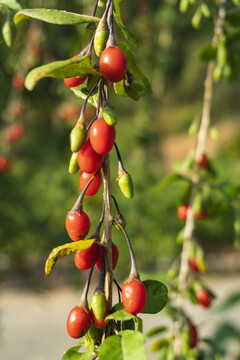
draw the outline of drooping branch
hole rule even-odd
[[[192,185],[188,205],[189,205],[187,215],[183,237],[184,238],[180,261],[180,265],[178,281],[178,290],[176,302],[179,313],[179,318],[174,324],[174,339],[173,348],[175,356],[177,357],[181,355],[181,350],[182,344],[181,333],[183,329],[185,319],[183,315],[184,311],[184,298],[185,300],[188,284],[188,271],[189,273],[188,257],[195,226],[193,205],[194,199],[198,190],[200,179],[199,174],[199,170],[197,165],[205,151],[207,137],[211,121],[211,113],[213,90],[213,74],[215,66],[215,61],[211,61],[208,65],[206,77],[204,84],[204,90],[202,112],[201,120],[195,150],[195,165],[192,177]],[[227,0],[221,0],[219,7],[218,16],[215,24],[212,45],[217,45],[219,38],[223,32],[223,26],[226,15],[225,4]]]

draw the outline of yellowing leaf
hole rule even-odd
[[[84,250],[89,248],[96,240],[97,239],[90,239],[86,240],[81,240],[74,242],[65,244],[61,246],[59,246],[53,249],[48,258],[45,265],[45,272],[47,278],[51,271],[57,260],[61,259],[61,258],[74,252],[77,250]]]

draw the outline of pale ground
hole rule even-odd
[[[58,290],[52,290],[41,292],[34,292],[5,288],[1,290],[0,303],[0,358],[3,360],[60,360],[65,350],[77,344],[77,340],[71,339],[66,332],[66,319],[71,308],[78,302],[80,296],[80,292],[66,287]],[[225,320],[232,321],[240,327],[240,305],[232,310],[223,314],[217,314],[199,307],[195,307],[189,306],[189,312],[192,313],[194,308],[194,318],[196,324],[201,324],[201,335],[210,334],[217,325]],[[217,302],[224,298],[227,293],[240,290],[240,275],[229,275],[228,277],[222,276],[209,276],[204,279],[205,283],[215,291],[218,296]],[[144,320],[144,331],[148,330],[156,325],[166,324],[167,320],[162,314],[157,315],[143,316]],[[232,356],[225,360],[232,360]],[[149,360],[155,357],[149,356]]]

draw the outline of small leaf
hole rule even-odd
[[[73,347],[68,350],[63,356],[61,360],[91,360],[92,358],[93,353],[94,349],[94,341],[90,339],[89,344],[87,350],[85,353],[80,353],[75,350],[72,349],[76,349],[81,347],[79,346]],[[82,343],[81,344],[82,346]]]
[[[129,313],[124,309],[120,310],[119,310],[109,315],[104,319],[107,321],[111,320],[122,321],[127,321],[131,319],[136,319],[138,318],[134,315]]]
[[[124,88],[123,81],[122,79],[120,82],[114,83],[114,90],[117,95],[126,97],[127,95]]]
[[[108,359],[115,360],[124,360],[121,344],[121,340],[120,336],[116,335],[112,335],[112,336],[107,337],[103,343],[101,345],[99,349],[98,359],[101,360],[110,360]],[[111,357],[110,355],[111,353]]]
[[[155,352],[158,351],[163,348],[168,348],[169,344],[169,340],[165,339],[159,339],[155,341],[151,346],[151,351]]]
[[[120,42],[119,41],[118,45],[122,50],[125,54],[127,58],[128,68],[128,69],[135,77],[140,79],[141,80],[142,80],[146,87],[146,89],[151,90],[151,87],[149,82],[145,75],[141,72],[137,65],[134,57],[129,47],[126,43]]]
[[[137,41],[133,35],[125,26],[121,18],[120,5],[120,3],[124,0],[115,0],[114,3],[114,17],[117,24],[121,30],[123,34],[126,39],[127,40],[135,46],[137,47],[138,45]]]
[[[218,313],[222,313],[220,312],[228,310],[236,306],[240,305],[240,291],[237,291],[229,296],[215,309]]]
[[[27,76],[25,80],[25,85],[28,90],[32,90],[38,81],[45,77],[65,78],[69,77],[78,76],[82,76],[88,74],[92,74],[97,76],[101,76],[91,65],[90,57],[86,55],[84,56],[66,60],[53,62],[36,68],[31,71]]]
[[[0,5],[4,5],[5,6],[11,10],[15,12],[17,12],[21,10],[22,8],[20,4],[15,0],[0,0]]]
[[[190,180],[189,178],[185,176],[180,174],[181,173],[173,173],[161,181],[160,184],[157,185],[156,190],[161,191],[162,191],[164,187],[174,182],[179,181],[185,181],[190,182]]]
[[[73,25],[94,22],[98,22],[100,19],[97,17],[93,17],[91,16],[68,12],[60,10],[52,9],[45,9],[25,9],[21,11],[16,14],[14,20],[16,24],[24,20],[35,19],[43,21],[48,23],[60,25]]]
[[[146,313],[155,314],[162,310],[167,303],[168,301],[168,290],[166,286],[162,282],[155,280],[144,280],[143,283],[146,289],[147,293],[147,298],[145,306],[141,313]]]
[[[10,21],[12,20],[7,20],[4,24],[2,28],[2,35],[5,42],[8,47],[12,47],[13,44],[15,39],[15,32],[16,32],[14,24]]]
[[[89,92],[85,86],[86,85],[79,85],[81,86],[75,87],[71,89],[74,94],[79,98],[82,98],[80,99],[85,100]],[[97,108],[97,101],[98,97],[97,90],[89,97],[88,102],[89,103],[92,105]]]
[[[165,326],[160,326],[156,327],[152,329],[149,330],[146,334],[147,337],[151,337],[162,333],[166,331],[167,329],[167,327]]]
[[[50,273],[57,260],[61,259],[65,256],[70,254],[77,250],[84,250],[89,248],[96,240],[97,239],[90,239],[86,240],[80,240],[75,242],[64,244],[66,245],[59,246],[53,249],[48,258],[45,265],[45,270],[46,278]]]
[[[68,358],[67,359],[67,354],[73,352],[77,352],[81,347],[84,343],[84,338],[81,338],[78,345],[75,346],[68,349],[64,354],[61,360],[67,360]]]
[[[124,360],[131,360],[135,359],[140,360],[147,360],[147,356],[145,344],[145,340],[143,334],[137,331],[129,330],[125,330],[121,332],[122,338],[122,348],[123,356]]]

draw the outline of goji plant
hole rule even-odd
[[[163,181],[160,186],[162,188],[171,183],[181,181],[184,185],[184,190],[176,211],[176,216],[185,223],[177,238],[177,242],[182,246],[179,260],[173,267],[169,273],[169,287],[171,291],[170,301],[166,308],[167,313],[173,321],[173,328],[161,326],[149,331],[148,336],[162,335],[152,345],[152,350],[158,352],[158,359],[222,359],[219,345],[210,338],[202,338],[199,333],[199,328],[193,316],[191,318],[186,309],[187,300],[206,309],[210,308],[214,301],[215,295],[204,283],[200,274],[206,270],[203,247],[197,229],[199,222],[210,221],[220,215],[226,210],[231,208],[236,216],[234,220],[235,236],[235,245],[239,248],[239,189],[229,181],[223,183],[218,177],[213,161],[208,154],[206,143],[208,135],[212,136],[213,140],[217,140],[218,136],[217,130],[212,128],[211,115],[213,96],[214,82],[218,82],[222,79],[230,82],[239,78],[239,59],[237,54],[239,45],[238,26],[235,15],[240,13],[239,1],[229,1],[223,0],[210,2],[211,8],[206,1],[188,0],[180,0],[180,10],[184,13],[191,10],[193,5],[195,5],[192,24],[197,30],[204,18],[211,18],[213,33],[211,44],[203,48],[200,52],[201,59],[207,63],[207,71],[204,83],[203,105],[199,115],[195,116],[189,128],[189,135],[196,137],[195,145],[181,164],[178,172],[172,174]]]
[[[67,86],[83,103],[79,117],[70,134],[70,144],[71,154],[68,169],[71,174],[76,174],[80,170],[79,182],[81,193],[72,208],[67,214],[65,224],[68,235],[72,241],[53,249],[46,262],[45,271],[47,277],[58,259],[75,252],[76,271],[90,269],[88,278],[80,300],[76,299],[76,304],[65,305],[71,309],[66,320],[68,334],[74,338],[82,338],[78,344],[64,353],[63,360],[83,358],[88,359],[121,359],[127,354],[129,359],[146,359],[146,352],[142,330],[142,321],[138,314],[143,313],[154,314],[162,310],[168,300],[168,289],[162,282],[155,280],[141,281],[137,267],[137,262],[127,233],[125,229],[126,222],[120,210],[116,199],[119,194],[112,194],[110,157],[113,151],[117,153],[118,169],[117,180],[120,192],[129,200],[135,194],[131,176],[124,167],[120,151],[116,143],[117,125],[118,116],[110,101],[112,86],[117,96],[127,96],[136,102],[149,88],[149,82],[137,66],[133,53],[126,42],[116,41],[115,35],[116,31],[132,44],[136,45],[136,39],[126,28],[121,18],[120,9],[121,0],[96,0],[92,15],[79,14],[53,9],[23,9],[15,15],[15,24],[27,19],[36,19],[53,24],[64,25],[86,24],[86,37],[90,43],[67,60],[58,61],[35,68],[26,76],[25,85],[28,90],[32,90],[41,78],[52,77],[62,79]],[[121,288],[113,273],[120,255],[117,247],[112,241],[112,228],[113,224],[121,231],[127,242],[130,256],[130,274],[128,279]],[[93,235],[88,235],[91,226],[98,218],[98,212],[95,208],[96,217],[90,219],[87,213],[83,211],[84,203],[89,200],[86,196],[94,196],[99,190],[103,181],[103,200],[102,213]],[[99,272],[99,279],[90,303],[88,301],[88,293],[95,264]],[[96,109],[94,116],[89,122],[86,121],[85,112],[87,103],[92,104]],[[119,300],[115,305],[112,301],[113,284],[115,284]],[[87,349],[86,354],[78,351],[84,342]],[[112,204],[116,207],[116,218],[112,214]],[[126,257],[126,267],[129,262]]]

